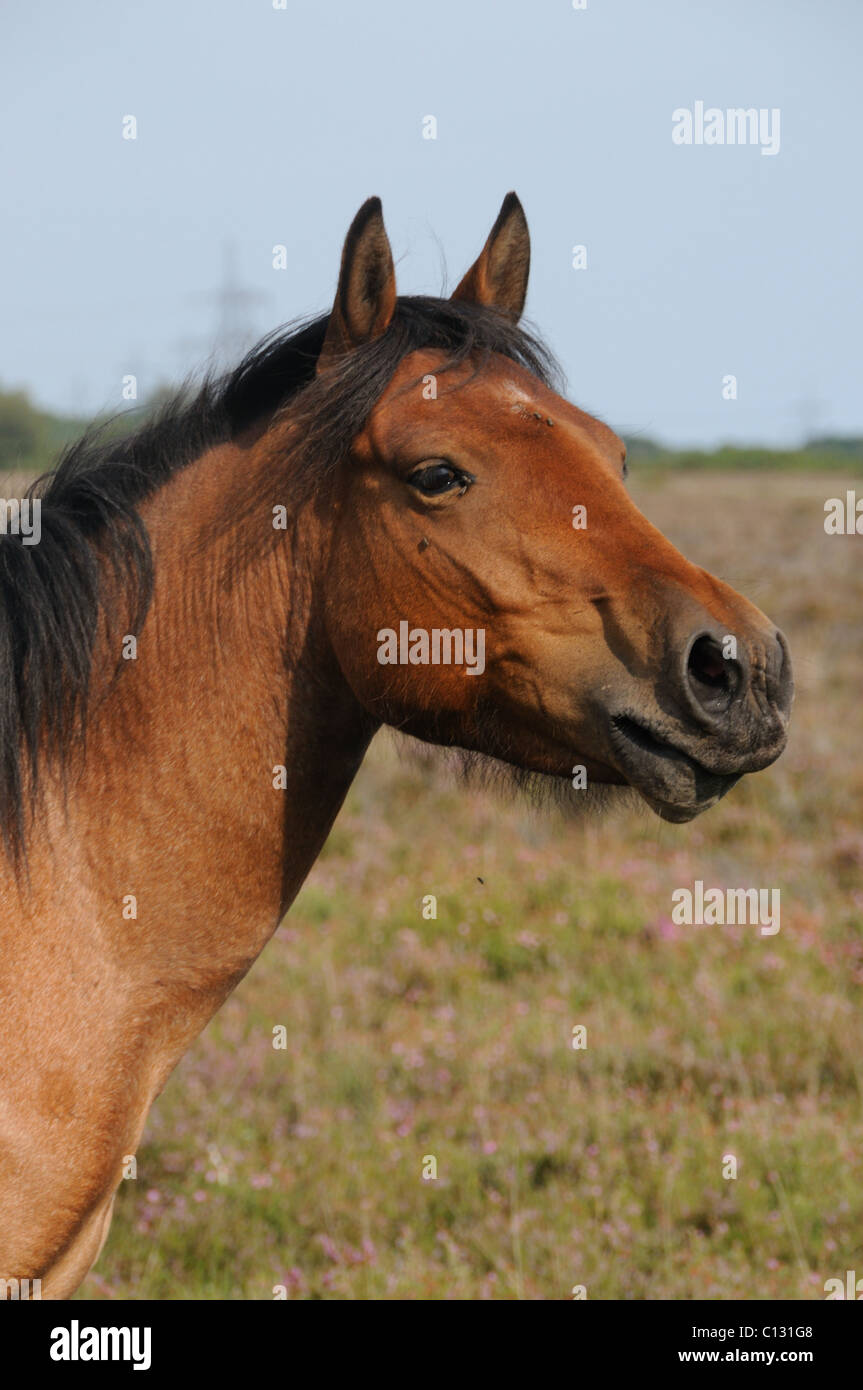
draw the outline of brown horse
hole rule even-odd
[[[518,198],[509,194],[482,252],[449,300],[398,296],[378,199],[363,205],[347,235],[333,312],[261,345],[231,374],[182,399],[120,443],[85,437],[41,487],[41,541],[0,535],[0,800],[6,866],[0,873],[0,1280],[41,1279],[43,1297],[68,1296],[84,1277],[104,1243],[125,1155],[134,1154],[150,1107],[174,1066],[261,952],[315,861],[373,735],[382,723],[550,780],[577,801],[584,785],[631,786],[665,819],[684,822],[715,803],[742,774],[767,767],[784,747],[792,686],[786,642],[762,613],[728,586],[686,561],[631,503],[624,484],[624,446],[611,430],[561,397],[542,345],[518,326],[528,282],[529,234]]]

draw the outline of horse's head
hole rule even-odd
[[[336,527],[325,588],[330,640],[354,695],[371,715],[422,739],[484,753],[512,765],[573,782],[629,784],[665,819],[684,822],[715,803],[742,774],[769,766],[784,748],[793,689],[785,639],[763,613],[725,583],[687,561],[639,511],[625,490],[625,447],[613,431],[551,390],[533,341],[517,328],[525,297],[529,260],[528,230],[518,198],[509,194],[482,252],[449,300],[397,299],[391,255],[377,199],[361,208],[345,243],[339,287],[318,364],[319,375],[342,372],[366,353],[370,379],[379,369],[385,339],[400,344],[398,362],[371,409],[335,485]]]

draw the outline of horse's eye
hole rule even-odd
[[[465,488],[470,480],[452,465],[442,462],[423,466],[412,474],[409,479],[410,484],[426,496],[441,496],[455,487]]]

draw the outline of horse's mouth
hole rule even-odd
[[[611,744],[619,770],[630,784],[662,819],[675,822],[688,821],[715,804],[743,776],[742,772],[713,772],[697,759],[644,724],[627,715],[619,714],[611,719]]]

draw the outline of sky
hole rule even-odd
[[[358,206],[372,193],[381,197],[402,293],[438,293],[455,284],[478,253],[507,191],[515,188],[526,210],[533,243],[527,314],[563,363],[569,397],[622,432],[682,445],[793,444],[812,434],[861,434],[861,83],[863,4],[856,0],[589,0],[582,9],[566,0],[184,0],[1,0],[0,17],[0,387],[27,389],[38,405],[80,415],[123,408],[123,377],[136,375],[140,397],[196,368],[214,348],[228,282],[246,291],[232,325],[256,335],[332,304],[343,237]],[[700,101],[708,109],[755,108],[771,125],[775,154],[763,143],[674,143],[673,132]],[[273,267],[276,246],[285,246],[285,268]]]

